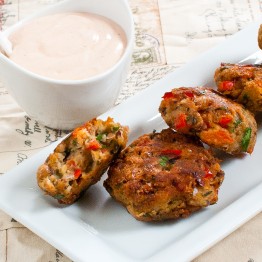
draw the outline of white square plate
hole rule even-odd
[[[49,153],[53,150],[57,143],[50,146],[4,175],[0,177],[0,208],[20,222],[75,261],[175,261],[188,261],[200,254],[262,210],[262,178],[261,167],[262,145],[261,118],[259,120],[259,129],[256,147],[252,155],[247,155],[242,158],[227,158],[222,162],[222,167],[226,174],[225,179],[220,191],[218,204],[208,207],[186,219],[159,223],[146,223],[137,221],[127,213],[125,209],[113,200],[110,197],[100,182],[88,190],[84,196],[76,203],[67,207],[61,207],[51,198],[43,195],[36,183],[36,171],[39,165],[44,162]],[[238,33],[220,45],[203,54],[192,62],[170,74],[153,85],[101,116],[104,120],[108,115],[123,124],[129,126],[131,131],[130,142],[142,134],[150,132],[154,129],[160,130],[166,126],[158,113],[158,107],[164,93],[175,87],[206,85],[214,86],[213,79],[214,70],[223,62],[237,62],[258,51],[257,42],[257,33],[260,22],[256,22]]]

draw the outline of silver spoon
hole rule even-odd
[[[8,56],[10,56],[12,53],[12,44],[5,35],[1,32],[0,33],[0,50],[1,50]]]

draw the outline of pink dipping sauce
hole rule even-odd
[[[102,73],[117,63],[123,54],[127,43],[125,34],[122,28],[110,19],[95,14],[85,13],[70,12],[68,13],[62,13],[41,17],[31,21],[9,36],[13,46],[13,52],[9,58],[21,66],[30,71],[39,75],[58,80],[81,80]]]

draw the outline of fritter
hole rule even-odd
[[[258,35],[258,45],[261,50],[262,48],[262,23],[259,28]]]
[[[182,88],[176,88],[171,91],[164,94],[159,110],[166,123],[171,127],[181,133],[192,135],[197,135],[202,141],[208,145],[231,154],[238,154],[242,152],[252,153],[256,141],[257,125],[255,120],[252,114],[242,106],[222,96],[217,92],[209,88],[198,87],[194,88],[180,87]]]
[[[246,108],[255,113],[262,111],[262,65],[242,65],[234,64],[222,63],[220,67],[216,69],[214,77],[219,92],[228,97],[234,100],[239,103],[243,104]]]
[[[128,128],[114,122],[112,118],[109,118],[105,121],[94,119],[77,128],[64,140],[57,146],[52,154],[50,154],[45,163],[40,166],[37,172],[37,181],[40,188],[47,194],[57,199],[59,203],[66,204],[71,204],[76,201],[85,190],[92,185],[99,181],[102,175],[106,170],[113,159],[126,146],[128,135]]]
[[[198,139],[177,133],[169,128],[158,133],[144,134],[127,147],[111,165],[108,171],[108,177],[104,182],[104,186],[111,196],[125,206],[129,213],[138,220],[145,221],[156,221],[180,218],[189,216],[193,212],[210,205],[215,204],[218,200],[218,190],[224,178],[224,173],[221,169],[219,163]]]

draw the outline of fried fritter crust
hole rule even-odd
[[[239,103],[243,104],[246,108],[255,113],[262,111],[262,65],[242,65],[234,64],[222,63],[220,67],[216,69],[214,76],[215,81],[219,92],[228,97],[234,100]]]
[[[242,106],[222,96],[217,92],[209,88],[200,87],[192,88],[180,87],[182,88],[176,88],[171,91],[164,94],[159,110],[166,123],[171,127],[181,133],[192,135],[196,135],[205,143],[213,147],[224,151],[231,154],[238,154],[242,152],[252,153],[256,141],[257,125],[255,120],[252,114]]]
[[[188,216],[193,212],[205,207],[216,203],[218,199],[218,190],[224,178],[224,173],[221,169],[218,160],[214,158],[210,152],[204,148],[200,142],[194,138],[176,133],[171,128],[163,130],[161,133],[146,134],[140,137],[124,150],[111,166],[108,172],[108,177],[104,182],[104,186],[111,196],[125,206],[130,214],[138,220],[145,221],[156,221],[179,218]]]
[[[50,154],[45,163],[40,166],[37,172],[37,181],[40,188],[47,194],[57,199],[59,203],[66,204],[73,204],[87,188],[99,181],[102,175],[106,170],[113,159],[126,145],[128,137],[128,128],[114,122],[112,118],[109,118],[105,121],[94,119],[77,128],[64,140],[57,146],[52,154]]]
[[[258,45],[261,50],[262,48],[262,23],[259,28],[258,35]]]

